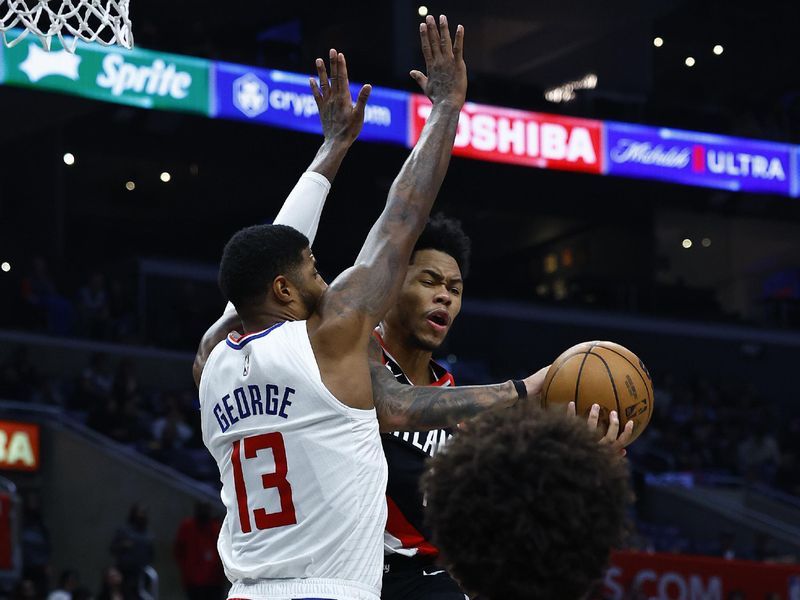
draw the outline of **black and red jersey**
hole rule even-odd
[[[424,524],[424,503],[420,488],[420,479],[425,470],[425,461],[445,445],[454,432],[450,429],[441,429],[428,432],[400,431],[382,434],[382,443],[389,469],[387,489],[388,516],[384,540],[385,553],[409,556],[437,556],[438,550],[429,540],[429,533]],[[383,349],[383,362],[399,382],[408,385],[413,385],[384,345],[376,331],[376,336]],[[435,382],[429,385],[438,386],[455,386],[453,376],[438,363],[431,361],[430,366]]]

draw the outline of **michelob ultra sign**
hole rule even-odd
[[[33,471],[38,470],[40,463],[39,425],[34,424],[6,421],[0,421],[0,470],[10,470]]]
[[[127,50],[117,47],[105,47],[98,44],[79,43],[74,55],[59,49],[57,40],[53,42],[53,51],[45,51],[33,35],[14,47],[2,49],[3,66],[0,70],[0,83],[56,91],[98,100],[147,108],[193,112],[209,115],[209,82],[210,62],[204,59],[155,52],[141,49]]]

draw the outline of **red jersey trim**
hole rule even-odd
[[[401,541],[403,548],[411,549],[416,548],[419,555],[435,556],[439,553],[438,549],[426,540],[423,536],[404,516],[399,508],[390,497],[387,496],[388,515],[386,529],[389,533]]]

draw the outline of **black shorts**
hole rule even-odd
[[[381,596],[382,600],[469,600],[469,598],[447,572],[441,567],[436,565],[432,559],[420,557],[405,557],[394,555],[385,559],[384,572]]]

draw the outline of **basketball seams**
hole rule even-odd
[[[607,371],[609,379],[611,383],[615,398],[617,409],[618,420],[619,418],[621,422],[620,416],[621,412],[619,400],[619,396],[617,390],[613,375],[609,366],[605,359],[599,354],[591,351],[597,344],[594,344],[587,354],[591,354],[601,360]]]
[[[579,369],[576,379],[574,400],[575,404],[575,414],[580,415],[579,405],[578,398],[579,393],[580,381],[583,369],[587,359],[592,349],[598,344],[595,342],[591,344],[588,350],[584,351],[584,356]],[[616,397],[616,390],[615,395]]]
[[[622,358],[633,367],[633,370],[638,374],[644,385],[646,391],[648,391],[648,399],[650,403],[648,411],[646,426],[651,420],[654,407],[654,393],[651,392],[652,388],[647,382],[638,367],[629,359],[621,353],[607,346],[600,346],[600,348],[607,350]]]
[[[546,388],[542,396],[542,400],[544,401],[543,409],[547,407],[547,399],[549,392],[551,386],[556,377],[561,369],[567,365],[571,359],[582,354],[588,354],[588,352],[577,352],[566,357],[559,363],[554,372],[552,376],[549,380]]]

